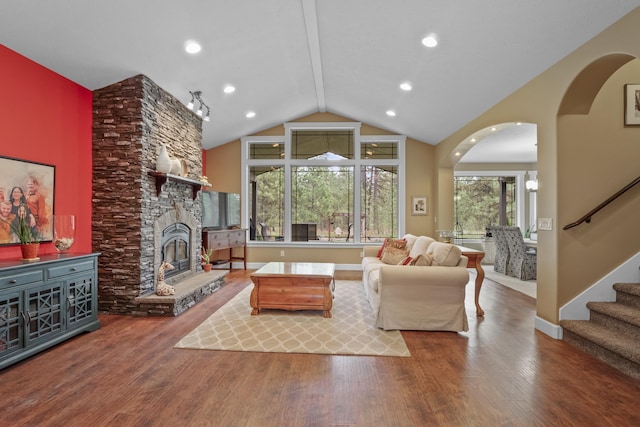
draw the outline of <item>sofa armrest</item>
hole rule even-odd
[[[380,248],[380,246],[364,246],[363,249],[363,253],[364,257],[377,257],[378,252]]]

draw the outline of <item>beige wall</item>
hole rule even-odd
[[[433,171],[435,147],[407,137],[406,148],[406,231],[413,234],[435,235],[435,231],[432,211],[435,198],[434,191]],[[334,248],[330,250],[295,246],[288,247],[280,243],[273,247],[249,247],[247,253],[248,262],[262,263],[275,260],[284,261],[333,262],[340,264],[350,264],[359,265],[361,260],[361,248]],[[213,186],[210,190],[241,193],[241,160],[240,141],[236,140],[224,145],[207,150],[207,176]],[[411,195],[427,195],[429,202],[429,216],[410,216]],[[354,120],[329,113],[317,113],[294,120],[298,122],[354,122]],[[394,133],[362,123],[360,131],[361,135],[388,135]],[[284,126],[280,125],[255,134],[256,136],[277,135],[284,135]],[[284,257],[280,255],[282,250],[286,251]]]
[[[584,94],[598,94],[588,115],[558,117],[560,106],[573,80],[592,63],[613,53],[623,52],[635,58],[640,57],[640,8],[638,8],[495,106],[447,138],[436,147],[436,161],[440,169],[439,176],[447,179],[446,170],[452,167],[451,154],[466,137],[493,124],[518,121],[538,124],[538,217],[553,219],[553,231],[539,231],[537,316],[557,325],[559,308],[640,249],[640,235],[637,220],[639,193],[637,189],[594,218],[591,224],[584,224],[569,231],[563,231],[562,226],[575,220],[638,176],[640,153],[640,127],[624,128],[622,119],[623,83],[640,83],[637,59],[625,66],[602,86],[602,67],[593,71],[591,78],[583,79],[581,90],[572,94],[582,102],[591,100]],[[448,193],[439,182],[439,214],[449,211],[443,206],[452,203],[452,191]]]

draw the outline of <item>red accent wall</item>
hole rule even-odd
[[[56,166],[54,206],[54,214],[74,214],[76,218],[76,239],[70,252],[91,252],[92,146],[92,92],[85,88],[20,55],[0,44],[0,122],[0,155],[48,164]],[[0,259],[21,258],[19,246],[1,246]],[[56,253],[52,243],[42,243],[39,254]]]

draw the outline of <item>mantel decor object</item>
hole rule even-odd
[[[74,242],[75,238],[75,215],[54,215],[54,247],[61,253],[66,253],[70,249]]]
[[[156,166],[156,171],[164,173],[170,173],[172,167],[171,160],[167,151],[166,144],[161,144],[161,149],[157,159]]]

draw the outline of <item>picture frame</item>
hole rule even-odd
[[[412,201],[411,210],[411,214],[415,216],[424,216],[428,215],[428,200],[427,196],[412,196],[411,201]]]
[[[36,233],[40,242],[51,242],[53,238],[53,223],[55,184],[55,166],[46,164],[8,157],[0,156],[0,246],[11,246],[20,244],[10,224],[16,220],[19,212],[28,216],[28,223]]]
[[[640,84],[626,84],[624,92],[624,126],[640,126]]]

